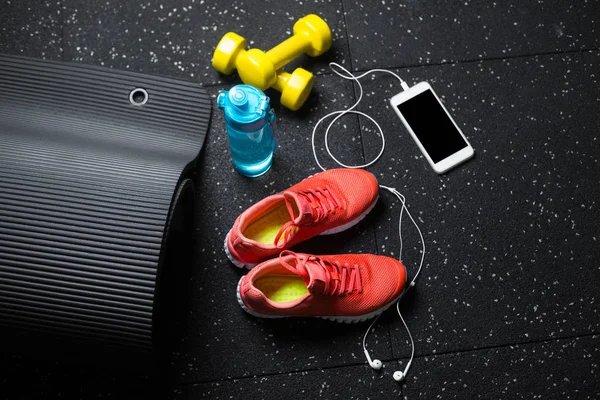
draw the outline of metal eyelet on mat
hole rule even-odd
[[[141,88],[135,88],[130,92],[129,96],[129,100],[132,105],[141,106],[147,103],[149,97],[148,93],[145,89]]]

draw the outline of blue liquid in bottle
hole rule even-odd
[[[249,85],[237,85],[230,90],[221,92],[217,99],[217,104],[224,112],[227,131],[233,166],[240,174],[250,177],[256,177],[262,175],[270,169],[276,144],[274,138],[272,126],[275,117],[269,106],[269,98],[261,91]]]

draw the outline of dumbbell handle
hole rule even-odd
[[[272,87],[276,90],[280,92],[284,92],[285,86],[291,77],[291,74],[282,70],[279,70],[277,76],[277,80],[273,86]]]
[[[290,62],[297,57],[303,54],[310,44],[309,40],[301,34],[295,34],[278,45],[268,51],[266,54],[273,64],[276,70],[278,70]]]

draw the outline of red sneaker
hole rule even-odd
[[[296,244],[318,235],[338,233],[353,226],[363,219],[377,202],[379,192],[377,180],[368,171],[357,169],[332,169],[314,175],[280,193],[265,198],[242,213],[236,220],[225,241],[225,250],[228,257],[236,266],[251,269],[257,264],[273,257]]]
[[[318,317],[340,322],[358,322],[377,316],[394,303],[402,293],[406,280],[406,271],[404,265],[395,259],[384,256],[360,254],[317,256],[283,251],[279,257],[260,264],[240,280],[237,293],[238,300],[243,309],[254,316],[267,318],[290,317]]]

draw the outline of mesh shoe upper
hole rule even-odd
[[[354,317],[366,315],[377,311],[388,305],[400,295],[406,282],[406,271],[404,265],[395,259],[383,256],[364,254],[318,256],[284,251],[279,257],[260,264],[241,280],[239,288],[240,298],[246,308],[253,312],[267,316],[311,316]],[[288,298],[278,299],[273,295],[278,290],[284,290],[286,285],[292,282],[294,277],[300,279],[304,286],[304,292],[292,292]],[[272,283],[267,290],[263,282],[270,279]],[[273,284],[281,286],[273,288]]]
[[[337,228],[343,228],[362,218],[378,199],[378,185],[375,177],[366,171],[357,169],[334,169],[319,173],[293,186],[281,193],[267,197],[243,212],[237,219],[228,236],[227,245],[230,255],[239,262],[255,264],[277,255],[280,251],[315,236]],[[263,225],[267,225],[264,231],[272,230],[271,235],[259,235],[255,232]]]

